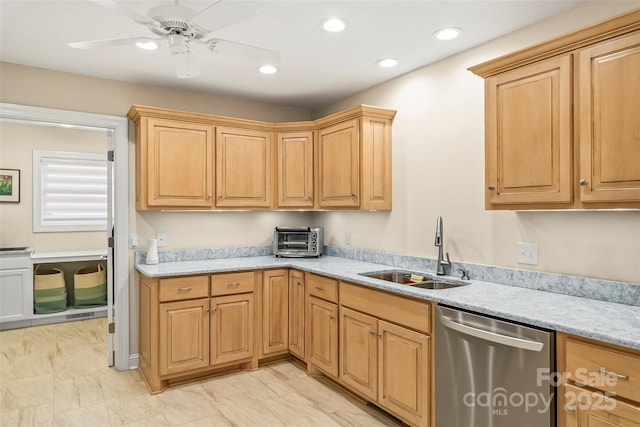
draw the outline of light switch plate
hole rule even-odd
[[[529,243],[517,242],[516,246],[517,254],[517,263],[521,264],[536,265],[538,264],[538,248],[536,243]]]
[[[130,234],[129,237],[129,248],[137,248],[138,246],[138,234]]]

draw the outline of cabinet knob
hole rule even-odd
[[[378,337],[381,338],[383,337],[383,334],[382,333],[378,333]]]
[[[584,178],[580,180],[579,183],[582,186],[586,186],[588,183],[587,179]]]
[[[205,313],[209,313],[209,309],[208,308],[204,308],[203,311]]]
[[[222,195],[218,195],[218,198],[219,200],[222,199]]]
[[[312,196],[310,195],[308,195],[307,198],[308,200],[312,200]]]
[[[488,188],[490,190],[495,190],[495,186],[493,185],[489,185]]]
[[[329,316],[330,320],[334,320],[335,318],[335,316],[333,315],[331,315]]]
[[[352,193],[351,197],[352,195],[352,197],[356,197],[356,194]]]
[[[576,408],[572,406],[566,406],[565,405],[564,410],[567,414],[572,414],[574,413]]]
[[[208,201],[209,200],[212,198],[212,194],[208,194],[207,197]]]
[[[372,330],[369,331],[370,335],[374,336],[376,335],[376,331]]]

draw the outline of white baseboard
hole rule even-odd
[[[139,354],[131,354],[129,357],[129,369],[132,370],[138,369],[139,365]]]

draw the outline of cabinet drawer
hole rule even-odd
[[[329,301],[334,302],[338,302],[338,283],[336,280],[307,273],[306,276],[306,285],[308,294]]]
[[[207,297],[209,292],[208,282],[208,276],[193,276],[191,277],[179,277],[159,280],[159,292],[160,302],[183,300],[190,299]]]
[[[342,306],[346,306],[373,316],[399,324],[421,332],[430,333],[431,325],[431,303],[418,301],[408,298],[380,291],[349,283],[341,282],[340,287],[340,302]]]
[[[587,343],[567,340],[566,347],[566,368],[571,380],[592,387],[596,389],[613,393],[617,396],[640,402],[640,356],[635,355]]]
[[[245,293],[254,291],[254,272],[241,272],[239,273],[229,273],[213,275],[211,277],[211,296]]]

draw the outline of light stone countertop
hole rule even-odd
[[[523,288],[482,281],[470,280],[470,285],[440,290],[427,290],[365,277],[357,273],[394,270],[392,266],[363,262],[339,257],[323,256],[319,258],[277,258],[273,256],[248,257],[159,263],[155,265],[136,264],[136,270],[148,277],[174,276],[248,270],[290,267],[395,293],[414,297],[539,327],[573,334],[640,350],[640,307]],[[434,272],[423,272],[434,276]]]

